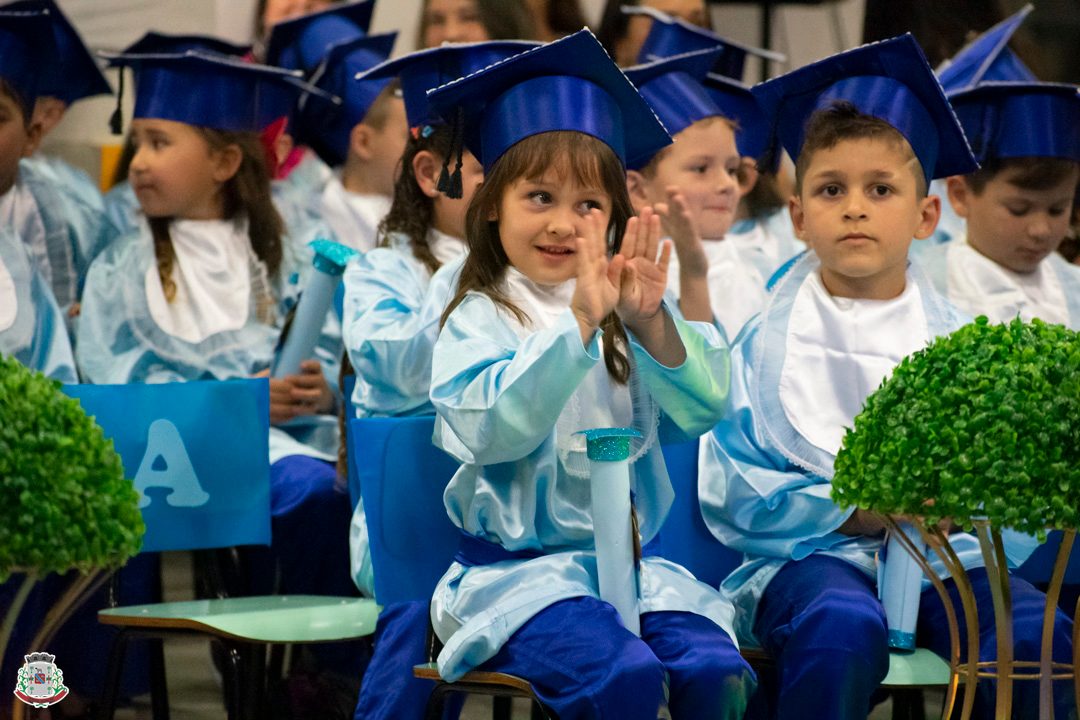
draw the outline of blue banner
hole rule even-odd
[[[270,543],[269,444],[269,393],[267,379],[222,380],[156,384],[100,385],[64,385],[64,392],[80,401],[85,411],[100,424],[122,458],[125,472],[140,493],[140,504],[147,529],[142,548],[144,552],[211,548]]]

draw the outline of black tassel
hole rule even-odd
[[[463,139],[464,131],[464,109],[459,106],[455,117],[452,138],[452,143],[444,163],[443,174],[440,178],[440,189],[449,199],[460,199],[463,195],[463,185],[461,171],[463,161],[464,143]],[[456,164],[453,173],[449,173],[449,165],[450,157],[456,150]],[[442,186],[444,177],[446,181],[445,190]]]
[[[119,67],[119,77],[116,107],[109,120],[110,130],[113,135],[122,135],[122,102],[124,91],[124,85],[125,71],[123,67]]]

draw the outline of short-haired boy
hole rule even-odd
[[[876,587],[876,553],[882,544],[883,520],[870,512],[842,510],[830,498],[830,479],[842,436],[867,397],[901,359],[965,322],[906,258],[911,241],[933,233],[941,201],[926,192],[933,177],[971,172],[975,164],[959,125],[915,41],[908,35],[842,53],[756,87],[754,92],[796,165],[797,188],[789,206],[796,231],[811,249],[779,279],[761,315],[747,327],[733,350],[732,410],[704,444],[700,496],[705,523],[722,543],[746,553],[746,560],[722,585],[740,612],[739,634],[760,643],[777,660],[777,695],[757,699],[776,718],[802,717],[812,708],[815,718],[865,718],[889,666],[887,625]],[[1027,583],[1013,579],[1016,657],[1037,658],[1044,596]],[[944,608],[933,589],[922,594],[918,641],[945,656],[950,651]],[[981,566],[977,542],[967,534],[954,534],[951,540],[966,568]],[[1055,630],[1055,655],[1071,656],[1070,623],[1059,613]],[[984,617],[990,617],[985,571],[972,569],[972,580]],[[983,654],[995,653],[992,622],[981,633]],[[989,717],[986,683],[979,683],[979,717]],[[1031,547],[1006,545],[1011,560],[1020,560]],[[1038,704],[1030,694],[1015,704],[1029,714]],[[1058,708],[1068,707],[1064,691]],[[1018,684],[1017,693],[1035,692]]]

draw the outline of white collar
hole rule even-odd
[[[1008,322],[1018,315],[1026,322],[1037,317],[1046,322],[1066,324],[1070,322],[1067,298],[1060,280],[1047,259],[1041,262],[1034,272],[1025,274],[1018,273],[1003,267],[981,253],[968,242],[966,237],[951,243],[947,255],[947,295],[959,308],[972,315],[986,314],[992,322]]]
[[[428,232],[427,238],[429,249],[442,266],[448,264],[465,255],[467,249],[463,239],[444,233],[432,227]]]
[[[334,234],[338,241],[361,252],[366,252],[375,247],[377,226],[389,211],[391,206],[391,198],[378,194],[361,194],[348,191],[337,176],[333,176],[326,184],[322,194],[322,210],[323,218]]]
[[[558,316],[568,309],[577,282],[574,278],[558,285],[541,285],[534,282],[512,266],[507,265],[505,272],[503,288],[508,300],[525,313],[529,319],[525,327],[514,323],[516,332],[522,336],[553,326]]]
[[[14,280],[4,261],[2,252],[0,255],[0,333],[9,329],[14,325],[18,312],[18,295]],[[19,242],[17,238],[11,238],[13,243]],[[1,243],[7,240],[0,240]]]
[[[37,202],[32,193],[18,178],[9,191],[0,196],[0,227],[11,228],[24,244],[39,252],[44,247],[46,231]]]
[[[904,357],[924,347],[931,338],[920,290],[909,273],[904,291],[896,298],[885,301],[834,297],[828,293],[817,270],[806,278],[797,292],[788,321],[785,348],[777,348],[784,356],[779,385],[779,396],[784,412],[792,426],[812,444],[824,451],[835,454],[839,449],[845,430],[861,410],[866,398]]]
[[[146,269],[145,288],[150,314],[161,329],[170,335],[191,343],[198,343],[217,333],[240,329],[248,321],[252,286],[251,267],[252,253],[246,219],[238,221],[226,220],[176,220],[170,223],[169,232],[176,257],[171,276],[176,286],[176,294],[172,302],[166,301],[156,263]]]

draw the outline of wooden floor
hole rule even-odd
[[[225,720],[226,715],[221,699],[220,680],[214,675],[208,642],[196,639],[179,638],[166,642],[165,651],[172,720]],[[167,600],[178,600],[191,598],[191,581],[190,556],[185,553],[169,553],[163,563],[164,588]],[[490,702],[483,698],[469,698],[462,716],[462,720],[486,720],[491,717]],[[135,705],[118,711],[116,717],[120,720],[151,720],[149,697],[137,698]],[[891,716],[891,703],[887,702],[878,706],[870,716],[871,720],[888,720]],[[935,695],[927,698],[927,717],[936,717],[940,710],[941,696]],[[529,720],[528,708],[522,700],[515,707],[514,720]]]

